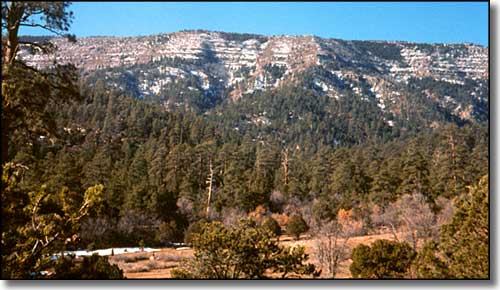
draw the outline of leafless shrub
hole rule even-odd
[[[390,229],[396,240],[400,240],[398,233],[402,234],[403,238],[410,242],[415,250],[417,249],[417,244],[419,239],[432,237],[433,229],[436,224],[436,217],[429,206],[425,201],[425,197],[421,194],[405,194],[395,202],[386,207],[383,211],[379,208],[374,208],[372,215],[372,222],[380,227],[384,226]]]
[[[281,208],[285,202],[286,199],[284,195],[281,191],[277,190],[273,190],[270,196],[270,201],[278,207],[280,207]]]
[[[187,215],[192,214],[193,210],[193,202],[189,199],[185,197],[181,196],[182,197],[178,198],[176,205],[177,205],[179,212],[185,215]]]
[[[165,268],[164,262],[163,264],[162,262],[155,260],[151,260],[151,259],[146,263],[148,268],[151,270],[157,269],[161,269]]]
[[[124,272],[134,273],[137,272],[147,272],[151,270],[151,269],[149,266],[149,265],[141,263],[133,263],[129,264],[124,264],[127,265],[122,268]]]
[[[182,260],[183,259],[182,255],[178,254],[164,253],[160,254],[156,254],[155,257],[156,260],[164,262],[178,262]]]
[[[302,201],[298,198],[297,197],[293,197],[289,199],[287,203],[284,207],[283,212],[288,215],[301,214],[301,210],[304,205]]]
[[[142,234],[145,230],[149,229],[158,228],[161,222],[157,217],[151,214],[142,212],[133,211],[129,210],[121,217],[118,223],[117,228],[119,232],[129,235],[133,236],[137,236]]]
[[[340,209],[337,215],[337,220],[324,224],[317,236],[316,245],[317,250],[316,253],[323,272],[330,278],[335,278],[339,266],[341,262],[347,259],[350,255],[349,249],[347,245],[349,239],[361,230],[362,226],[362,222],[352,219],[352,210],[347,211],[342,209]]]
[[[243,210],[235,208],[224,208],[222,211],[223,220],[222,221],[225,226],[232,227],[237,225],[240,219],[240,218],[245,216],[245,212]]]
[[[248,217],[252,218],[259,224],[261,223],[268,213],[265,207],[261,205],[258,205],[255,209],[255,210],[249,213],[248,212]]]
[[[149,255],[142,253],[141,254],[131,255],[117,255],[110,257],[110,259],[111,261],[127,263],[133,263],[138,261],[145,260],[149,259]]]
[[[445,198],[443,197],[439,197],[436,199],[436,203],[440,210],[436,217],[436,223],[439,227],[445,224],[447,224],[451,222],[454,212],[454,210],[453,201]]]

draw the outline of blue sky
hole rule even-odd
[[[321,37],[336,38],[351,40],[399,40],[415,42],[447,43],[470,42],[488,46],[488,2],[263,2],[259,3],[253,2],[74,2],[71,7],[75,17],[71,30],[77,37],[96,36],[134,36],[173,32],[185,29],[201,29],[230,32],[253,33],[268,35],[286,34],[299,35],[316,35]],[[48,34],[25,29],[22,34]]]

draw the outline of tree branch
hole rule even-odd
[[[43,14],[44,12],[44,10],[42,8],[39,7],[31,9],[29,13],[25,13],[27,14],[21,19],[22,22],[26,21],[31,17],[35,15]]]
[[[66,36],[66,35],[58,31],[48,27],[48,26],[43,25],[34,23],[20,23],[19,26],[34,27],[38,27],[51,32],[58,35],[63,37]]]

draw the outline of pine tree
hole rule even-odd
[[[51,111],[46,109],[53,103],[63,103],[73,99],[82,99],[76,86],[77,75],[76,68],[71,65],[56,65],[50,70],[42,71],[28,66],[16,57],[22,45],[34,51],[45,53],[50,53],[54,51],[54,46],[49,42],[38,42],[21,40],[18,35],[20,27],[37,27],[58,35],[65,36],[70,40],[74,40],[74,36],[67,34],[72,18],[72,12],[68,10],[69,2],[25,2],[11,1],[1,3],[2,15],[2,34],[6,33],[2,38],[2,144],[2,163],[7,162],[12,157],[8,152],[11,141],[22,138],[30,140],[39,137],[35,135],[55,136],[56,131],[55,124]],[[35,17],[39,18],[36,23]]]
[[[398,190],[401,194],[410,193],[408,194],[418,193],[422,194],[426,197],[428,201],[432,201],[436,197],[431,194],[429,176],[429,166],[426,159],[420,150],[417,143],[415,141],[409,145],[403,162],[401,176],[402,181]]]
[[[59,192],[51,192],[55,190],[43,185],[35,191],[29,192],[22,187],[22,180],[26,167],[18,164],[6,163],[2,169],[2,218],[3,222],[2,235],[2,279],[15,279],[38,278],[40,271],[45,271],[53,266],[50,256],[63,251],[66,239],[77,233],[82,219],[94,211],[98,211],[102,202],[103,185],[97,185],[87,189],[80,201],[74,198],[77,194],[63,187]]]
[[[467,194],[462,195],[456,205],[456,211],[450,224],[442,226],[440,241],[436,244],[427,244],[421,252],[416,262],[417,276],[424,278],[442,278],[465,279],[488,279],[490,275],[489,260],[489,197],[488,176],[483,176],[476,185],[472,186]]]

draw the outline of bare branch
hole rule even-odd
[[[19,26],[34,27],[38,27],[51,32],[60,36],[64,36],[66,35],[49,27],[48,26],[35,23],[20,23]]]

